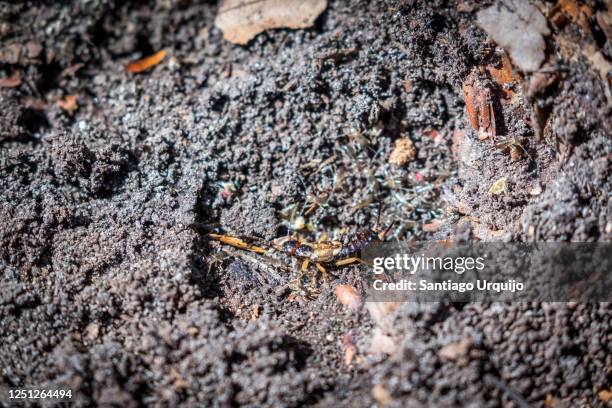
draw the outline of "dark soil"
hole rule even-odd
[[[479,142],[467,121],[461,85],[475,67],[499,63],[500,53],[475,24],[475,13],[484,3],[431,1],[332,1],[313,29],[267,31],[245,47],[228,44],[213,24],[218,5],[191,1],[131,2],[95,0],[86,2],[5,2],[0,4],[0,69],[5,77],[20,68],[24,82],[17,88],[0,88],[0,386],[67,386],[91,405],[230,406],[356,405],[498,407],[544,406],[547,399],[555,407],[604,406],[597,393],[612,386],[612,311],[608,304],[528,303],[504,304],[403,304],[385,319],[396,350],[392,356],[368,352],[375,322],[366,309],[348,312],[333,295],[336,284],[362,285],[359,265],[337,269],[328,285],[313,277],[296,282],[299,266],[286,259],[268,259],[211,243],[206,234],[216,230],[264,244],[302,225],[300,217],[316,200],[317,208],[304,216],[303,235],[314,240],[323,233],[340,236],[374,224],[379,203],[384,204],[381,225],[397,220],[391,239],[464,239],[538,241],[609,241],[612,235],[610,101],[598,72],[579,50],[593,42],[607,59],[612,58],[612,45],[595,23],[589,37],[573,22],[548,37],[548,63],[558,69],[557,81],[534,96],[498,106],[498,133],[520,137],[530,156],[515,161],[489,141]],[[402,168],[387,163],[396,138],[408,136],[414,143],[418,156]],[[170,55],[158,66],[140,75],[127,74],[124,64],[164,48]],[[440,347],[469,338],[469,350],[453,362],[440,357]],[[57,106],[58,98],[77,94],[79,109],[72,115]],[[509,186],[504,194],[490,195],[490,185],[505,176]],[[355,345],[358,353],[348,366],[343,360],[347,342]],[[535,125],[532,106],[537,106],[543,126]],[[590,1],[594,13],[605,8],[601,2]],[[422,226],[441,219],[438,231]]]

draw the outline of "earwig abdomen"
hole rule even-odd
[[[359,258],[362,252],[373,242],[380,241],[380,237],[375,231],[366,229],[358,232],[349,238],[348,242],[345,245],[338,241],[330,241],[314,243],[308,243],[302,242],[292,237],[288,237],[280,238],[274,241],[273,247],[287,255],[317,263],[324,264],[332,263],[343,259],[354,258]]]
[[[380,240],[378,234],[371,230],[363,230],[358,232],[350,238],[348,243],[345,244],[337,255],[337,259],[344,259],[354,257],[360,257],[361,252],[367,248],[372,242]]]

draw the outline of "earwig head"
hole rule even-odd
[[[299,245],[294,252],[297,257],[306,259],[311,258],[314,254],[314,250],[312,246],[310,245]]]
[[[284,237],[276,239],[272,242],[272,247],[277,250],[286,254],[290,255],[294,255],[296,251],[300,245],[300,242],[296,238],[288,236],[289,237]]]
[[[389,232],[395,223],[394,220],[388,227],[384,229],[380,228],[380,223],[381,215],[383,211],[383,204],[381,200],[378,206],[377,216],[375,225],[370,230],[373,236],[370,238],[379,240],[384,241],[386,236]]]

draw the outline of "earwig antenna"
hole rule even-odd
[[[308,190],[308,186],[306,185],[305,180],[302,178],[303,177],[298,175],[297,177],[305,192],[306,191]],[[317,184],[313,184],[310,186],[314,194],[317,195],[319,194],[319,190],[316,185]]]
[[[304,189],[306,192],[307,188],[307,187],[303,178],[301,177],[303,176],[297,175],[297,178]]]
[[[380,201],[378,207],[378,212],[376,222],[374,228],[376,230],[377,230],[380,224],[380,219],[383,208],[383,203],[384,202]]]
[[[388,233],[394,225],[396,221],[395,220],[391,222],[391,223],[383,232],[379,234],[379,237],[381,241],[384,241],[385,238]]]

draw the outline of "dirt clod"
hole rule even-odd
[[[415,158],[416,151],[412,142],[408,137],[404,137],[396,140],[394,149],[392,151],[389,157],[389,163],[400,166],[404,165],[411,161]]]

